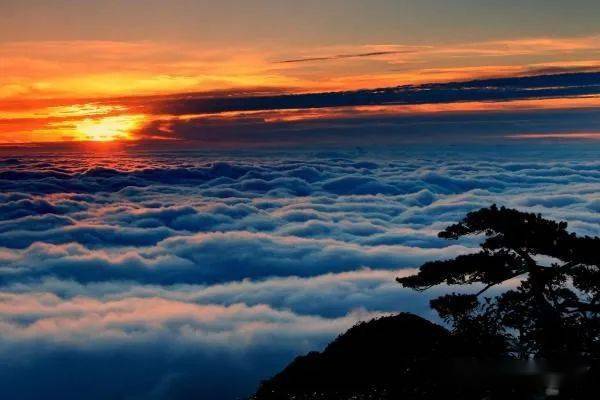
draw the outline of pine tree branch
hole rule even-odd
[[[528,272],[529,271],[521,271],[511,276],[499,281],[493,282],[489,284],[485,287],[475,294],[475,296],[479,296],[491,288],[495,286],[503,283],[511,279],[513,279]]]

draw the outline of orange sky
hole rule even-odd
[[[477,41],[449,45],[437,44],[407,45],[395,44],[310,46],[291,49],[281,45],[213,48],[188,42],[75,40],[61,41],[28,41],[0,42],[0,143],[51,142],[69,140],[91,140],[95,141],[135,139],[137,129],[155,118],[131,109],[127,103],[118,103],[121,97],[161,95],[229,90],[241,91],[308,92],[348,90],[477,78],[533,74],[539,71],[569,71],[600,69],[600,35],[561,38],[539,37],[521,39]],[[582,100],[561,101],[561,107],[581,107]],[[534,107],[556,107],[556,100],[547,103],[537,102]],[[471,105],[446,107],[451,109],[487,108]],[[589,105],[598,106],[597,99],[582,101]],[[424,112],[422,108],[413,108],[412,112]]]

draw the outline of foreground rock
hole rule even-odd
[[[478,344],[453,335],[444,328],[412,314],[403,313],[395,316],[386,317],[359,324],[337,338],[322,352],[313,352],[297,358],[281,372],[271,379],[262,383],[253,400],[312,399],[449,399],[532,399],[554,397],[560,392],[560,398],[588,399],[590,393],[598,393],[597,380],[592,378],[589,366],[567,366],[568,373],[558,373],[542,363],[520,363],[500,354],[486,354],[484,349],[478,348]]]

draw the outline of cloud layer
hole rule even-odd
[[[336,151],[238,154],[230,153],[135,153],[103,156],[62,153],[3,157],[0,161],[0,353],[6,364],[0,365],[0,384],[10,398],[36,398],[41,393],[60,392],[64,398],[188,398],[192,396],[228,399],[251,393],[260,379],[267,378],[299,353],[317,349],[358,320],[404,309],[434,318],[427,306],[428,299],[440,292],[413,293],[393,283],[396,276],[410,273],[424,261],[447,258],[474,250],[478,239],[447,243],[437,238],[436,232],[468,211],[494,203],[541,212],[547,217],[568,220],[570,229],[581,234],[600,235],[600,164],[597,160],[597,144],[553,146],[516,144],[500,147],[414,147],[390,151],[357,149]]]

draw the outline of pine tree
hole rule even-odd
[[[421,291],[439,285],[478,285],[477,289],[468,294],[447,294],[431,301],[431,306],[452,328],[455,333],[492,352],[500,350],[522,359],[535,358],[562,360],[569,358],[595,359],[599,354],[600,330],[600,237],[581,237],[567,231],[567,223],[543,219],[540,214],[527,213],[494,205],[468,214],[463,220],[439,233],[439,237],[454,240],[470,235],[482,236],[480,252],[459,256],[451,260],[428,262],[421,266],[417,274],[396,280],[404,286]]]

